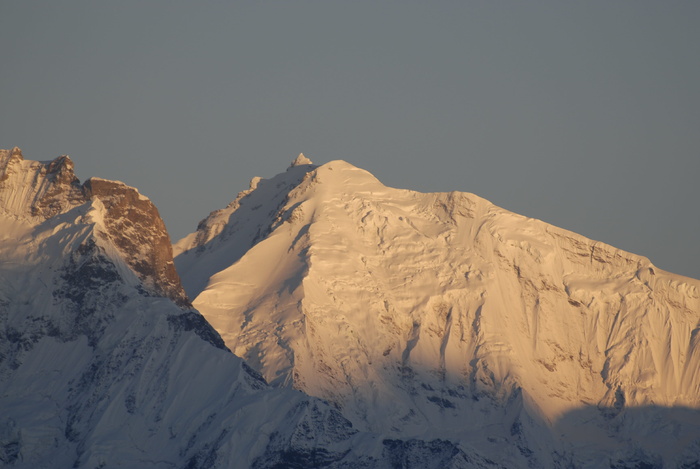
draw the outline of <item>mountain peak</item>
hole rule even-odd
[[[189,305],[173,264],[171,243],[165,226],[156,208],[149,199],[124,183],[93,178],[81,184],[74,172],[74,163],[68,156],[62,155],[50,161],[41,162],[23,159],[20,150],[16,147],[11,150],[0,150],[0,199],[4,203],[1,211],[31,224],[37,225],[80,206],[88,206],[98,199],[102,206],[103,216],[100,222],[104,228],[99,235],[114,244],[123,259],[152,292],[170,298],[181,306]]]
[[[692,332],[697,328],[699,282],[654,269],[649,260],[533,219],[514,214],[470,193],[425,193],[387,187],[368,172],[340,159],[315,167],[302,166],[265,181],[212,219],[193,237],[207,235],[205,243],[192,243],[175,259],[194,304],[235,354],[242,357],[273,386],[290,386],[333,403],[359,429],[408,438],[472,441],[474,433],[463,422],[479,422],[486,436],[479,446],[509,467],[559,466],[550,459],[555,449],[526,453],[499,443],[516,439],[521,447],[556,447],[560,441],[540,439],[546,428],[567,436],[560,444],[577,457],[606,457],[607,448],[587,446],[578,436],[606,430],[614,418],[632,425],[609,437],[624,446],[635,419],[665,419],[660,404],[697,408],[700,359]],[[673,446],[655,434],[656,451]],[[586,431],[573,422],[586,421]],[[215,239],[208,232],[224,233]]]
[[[302,165],[310,165],[314,163],[302,153],[300,153],[295,160],[291,163],[290,168]]]
[[[82,193],[80,183],[73,170],[73,163],[67,155],[60,156],[50,161],[41,162],[24,159],[21,151],[17,146],[10,150],[0,150],[0,193],[4,198],[4,210],[20,217],[39,217],[42,221],[85,202]]]
[[[168,233],[156,207],[148,198],[140,194],[138,190],[118,181],[111,181],[98,178],[89,178],[82,187],[86,197],[99,199],[105,207],[103,221],[106,228],[105,235],[112,241],[128,264],[137,274],[144,284],[158,294],[169,298],[181,306],[188,306],[189,302],[180,284],[180,280],[172,261],[172,249]]]

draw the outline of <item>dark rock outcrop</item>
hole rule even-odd
[[[135,189],[120,182],[91,178],[82,185],[74,172],[74,164],[68,156],[60,156],[49,162],[24,160],[21,150],[16,147],[11,150],[0,150],[0,199],[3,203],[2,209],[20,218],[46,220],[97,199],[104,205],[104,231],[100,230],[99,234],[114,244],[126,262],[143,283],[149,293],[170,298],[183,308],[190,305],[174,266],[171,242],[164,223],[153,203]]]
[[[104,223],[107,229],[106,235],[119,250],[129,265],[146,285],[157,294],[170,298],[181,306],[188,306],[189,302],[180,283],[173,261],[171,242],[164,223],[155,205],[135,189],[118,182],[92,178],[83,185],[83,192],[87,198],[98,198],[105,207]]]

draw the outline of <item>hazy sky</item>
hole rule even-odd
[[[82,180],[92,176],[123,180],[154,200],[175,240],[194,230],[199,219],[230,202],[253,176],[271,177],[284,170],[300,151],[317,163],[342,158],[373,173],[387,185],[424,191],[468,190],[514,212],[540,219],[649,258],[661,268],[700,279],[700,184],[700,2],[648,1],[443,1],[298,1],[243,2],[123,1],[108,2],[0,1],[0,148],[21,147],[27,159],[47,160],[69,153]]]

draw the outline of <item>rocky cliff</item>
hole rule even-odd
[[[0,188],[3,198],[2,209],[6,215],[23,219],[30,223],[40,223],[76,207],[89,203],[101,204],[100,214],[103,228],[98,235],[108,238],[120,252],[127,263],[143,282],[145,287],[154,294],[170,298],[185,307],[188,302],[172,260],[172,249],[169,236],[157,209],[148,198],[140,194],[137,190],[119,182],[93,178],[81,185],[73,170],[75,166],[69,156],[61,156],[49,162],[28,161],[24,159],[20,150],[16,147],[11,150],[0,150]]]

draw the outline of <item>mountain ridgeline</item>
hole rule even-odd
[[[301,154],[286,171],[268,179],[257,178],[226,207],[209,214],[193,233],[173,245],[155,206],[135,189],[118,182],[95,178],[80,183],[67,156],[44,162],[26,160],[16,148],[0,151],[0,466],[16,468],[527,468],[700,468],[700,281],[661,271],[646,259],[535,220],[516,215],[470,193],[422,193],[385,187],[372,175],[341,160],[317,166]]]
[[[15,468],[260,468],[319,467],[366,468],[394,467],[400,461],[411,460],[402,467],[502,467],[472,452],[465,452],[456,442],[418,439],[388,440],[377,434],[358,431],[335,407],[294,390],[270,387],[256,371],[228,350],[219,335],[188,302],[173,266],[169,238],[154,206],[134,189],[118,182],[92,179],[81,185],[73,173],[73,163],[65,156],[49,162],[26,161],[19,150],[0,151],[0,466]]]
[[[342,160],[316,166],[301,155],[285,172],[267,180],[258,178],[227,207],[202,220],[197,231],[175,244],[176,264],[194,305],[217,330],[231,350],[244,359],[274,386],[295,388],[334,404],[357,428],[395,438],[445,439],[476,448],[490,459],[511,467],[614,467],[618,461],[671,467],[696,464],[700,447],[700,282],[657,269],[649,260],[531,218],[516,215],[470,193],[422,193],[385,187],[373,175]]]

